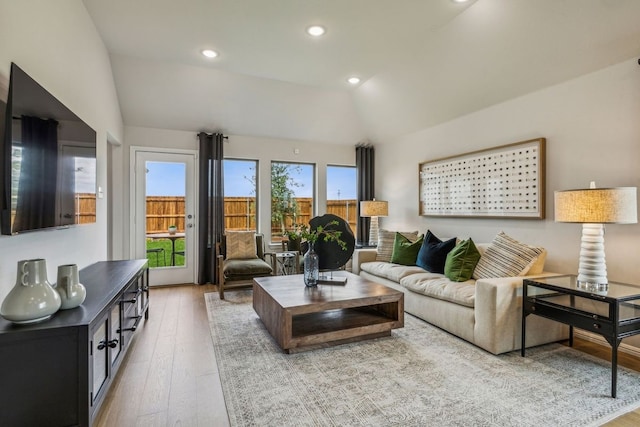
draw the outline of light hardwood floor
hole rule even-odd
[[[229,425],[221,388],[208,322],[204,298],[205,293],[218,291],[214,285],[195,286],[194,285],[159,287],[151,289],[150,318],[138,330],[129,351],[97,417],[95,425],[108,427],[149,426],[190,426],[224,427]],[[610,348],[576,338],[573,347],[610,361]],[[606,424],[607,427],[634,427],[640,425],[640,408]],[[621,352],[619,356],[619,365],[640,371],[640,359]]]

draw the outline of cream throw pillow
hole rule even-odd
[[[226,259],[252,259],[257,258],[255,232],[253,231],[229,231],[225,233],[226,235]]]
[[[378,235],[378,242],[376,250],[376,261],[391,262],[392,255],[394,246],[396,231],[391,231],[380,229]],[[415,242],[418,238],[418,231],[414,231],[412,232],[398,232],[401,234],[412,242]]]
[[[511,277],[526,274],[529,269],[534,265],[534,261],[543,253],[544,248],[529,246],[518,241],[505,234],[504,232],[500,232],[493,240],[480,259],[473,273],[473,279]]]

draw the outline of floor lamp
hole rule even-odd
[[[383,216],[388,216],[388,201],[376,201],[375,199],[371,201],[360,201],[360,217],[370,217],[371,219],[369,234],[369,245],[373,246],[377,245],[378,239],[378,217]]]
[[[637,223],[637,187],[602,188],[597,190],[593,181],[590,189],[558,191],[554,192],[555,210],[555,222],[583,223],[577,283],[580,288],[591,291],[605,291],[608,287],[608,283],[604,247],[604,224],[609,223],[627,224],[632,223]]]

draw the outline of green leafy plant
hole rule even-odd
[[[305,240],[314,245],[320,238],[327,242],[332,241],[337,243],[342,250],[347,250],[346,242],[341,239],[342,231],[331,229],[330,226],[339,225],[338,221],[334,220],[324,225],[317,226],[315,229],[311,229],[307,224],[295,224],[293,231],[286,231],[285,233],[290,240],[300,239]]]

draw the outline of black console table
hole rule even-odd
[[[618,347],[622,339],[640,333],[640,287],[624,284],[609,282],[607,290],[602,291],[586,289],[577,283],[576,276],[567,275],[532,279],[524,279],[523,284],[522,339],[521,355],[525,356],[526,316],[533,314],[570,325],[570,338],[569,345],[573,346],[573,328],[576,327],[603,336],[612,347],[612,365],[611,396],[616,398],[617,374],[617,357]]]
[[[73,309],[59,311],[49,320],[37,324],[17,325],[0,318],[0,400],[2,407],[0,411],[0,426],[87,426],[91,425],[128,348],[134,333],[143,317],[148,320],[149,292],[147,259],[99,262],[80,270],[80,282],[86,287],[87,297],[81,306]]]

